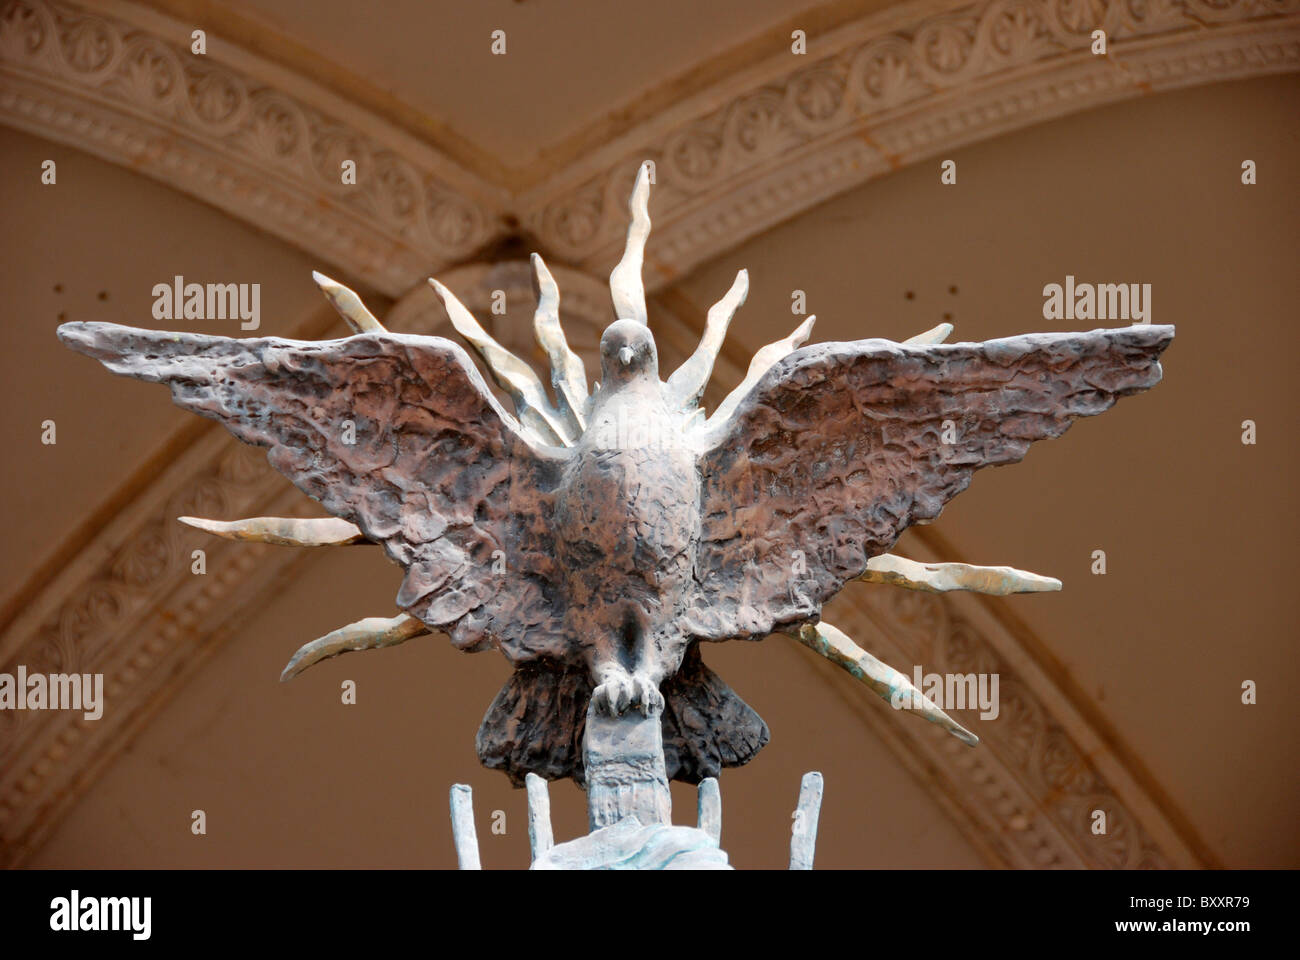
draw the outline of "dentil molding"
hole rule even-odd
[[[882,174],[1010,131],[1119,100],[1194,85],[1300,69],[1300,0],[908,0],[809,39],[807,55],[784,53],[727,74],[516,194],[323,87],[225,43],[201,57],[190,53],[190,25],[119,0],[99,12],[45,0],[7,0],[0,15],[0,121],[148,174],[275,235],[389,296],[402,296],[431,272],[464,260],[522,227],[552,259],[603,275],[621,255],[628,187],[642,159],[656,163],[655,232],[647,258],[647,287],[653,290],[780,221]],[[340,164],[357,161],[357,185],[341,183]],[[1095,29],[1108,33],[1107,55],[1090,52]]]
[[[113,15],[37,0],[9,0],[0,13],[0,119],[16,127],[142,172],[277,236],[391,296],[404,292],[433,267],[465,258],[501,231],[497,223],[502,194],[428,147],[335,97],[258,59],[220,48],[227,59],[191,53],[190,27],[125,4],[112,4]],[[356,185],[344,183],[343,162],[356,163]]]
[[[977,3],[915,1],[894,6],[809,42],[809,55],[785,55],[756,66],[667,110],[521,196],[521,221],[550,249],[597,274],[610,268],[621,254],[626,218],[624,202],[638,161],[655,160],[654,237],[647,254],[647,286],[653,290],[779,222],[882,174],[1010,131],[1115,101],[1198,84],[1300,69],[1300,0],[987,0]],[[1107,31],[1108,53],[1099,57],[1090,51],[1095,28]]]

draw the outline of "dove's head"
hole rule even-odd
[[[658,378],[657,350],[648,326],[631,319],[619,319],[605,329],[601,342],[602,383],[619,383],[626,382],[647,374]]]

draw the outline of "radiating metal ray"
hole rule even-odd
[[[906,345],[926,345],[942,343],[950,336],[954,328],[952,324],[945,322],[901,342]]]
[[[313,271],[312,277],[333,307],[348,324],[355,333],[384,333],[386,329],[363,304],[359,296],[351,289],[317,271]]]
[[[648,208],[650,162],[645,162],[640,166],[629,203],[631,217],[623,257],[611,273],[609,283],[616,316],[635,320],[643,324],[648,323],[642,272],[645,248],[651,225]]]
[[[941,727],[963,742],[971,746],[978,744],[979,738],[950,717],[917,689],[905,675],[877,659],[857,645],[841,631],[829,624],[822,622],[815,625],[804,625],[791,634],[801,642],[849,673],[896,708],[909,710],[924,719]]]
[[[744,304],[748,291],[748,273],[742,268],[727,293],[708,311],[705,330],[697,349],[669,378],[667,386],[671,401],[684,408],[693,407],[704,393],[719,351],[724,341],[728,327],[738,308]]]
[[[558,287],[541,257],[533,252],[531,259],[534,270],[533,280],[537,303],[534,319],[534,329],[537,342],[550,358],[551,380],[559,412],[566,420],[571,433],[575,437],[585,429],[584,411],[588,395],[585,367],[580,357],[569,348],[559,317],[559,294]]]
[[[891,554],[881,554],[868,561],[867,570],[858,579],[866,582],[888,584],[914,590],[930,592],[966,591],[1001,596],[1019,593],[1058,591],[1063,587],[1060,580],[1005,566],[977,566],[961,563],[921,563]]]
[[[221,521],[184,516],[177,518],[183,523],[227,540],[267,543],[281,545],[314,547],[319,546],[334,546],[372,543],[356,525],[339,518],[321,518],[309,519],[266,517],[249,518],[232,521]]]
[[[430,633],[430,629],[419,620],[406,614],[391,618],[366,618],[338,629],[299,648],[282,672],[281,681],[288,681],[318,662],[347,652],[395,646],[412,638]]]
[[[439,281],[430,277],[428,282],[442,301],[454,327],[475,349],[483,359],[494,379],[511,397],[515,404],[518,419],[540,442],[553,445],[571,445],[575,438],[570,436],[559,415],[550,404],[541,380],[527,363],[499,344],[479,323],[468,309]]]
[[[712,426],[726,421],[741,402],[770,368],[784,357],[807,341],[812,331],[816,317],[812,314],[794,331],[788,337],[760,348],[753,357],[745,377],[739,385],[727,396],[710,417],[708,423]]]

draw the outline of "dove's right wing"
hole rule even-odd
[[[769,370],[727,419],[704,436],[701,459],[701,531],[695,564],[700,590],[687,618],[692,633],[706,639],[753,636],[816,619],[824,602],[865,570],[868,559],[888,550],[907,526],[936,517],[948,500],[966,488],[978,468],[1020,461],[1033,441],[1061,435],[1075,418],[1100,414],[1120,397],[1152,387],[1162,376],[1157,358],[1174,336],[1171,326],[1136,326],[1083,333],[1034,334],[980,343],[910,346],[879,340],[819,344],[793,352]]]
[[[242,441],[267,447],[270,464],[333,514],[354,523],[407,571],[396,604],[431,627],[448,630],[462,649],[481,649],[495,641],[512,660],[563,653],[555,610],[557,578],[545,506],[565,456],[561,449],[531,447],[521,436],[519,425],[491,394],[464,349],[442,338],[372,333],[331,341],[305,342],[271,338],[239,339],[145,330],[102,323],[67,323],[58,329],[62,341],[119,374],[170,385],[176,405],[217,420]]]

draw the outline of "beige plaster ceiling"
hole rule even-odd
[[[816,30],[888,5],[882,2],[852,3],[806,0],[664,0],[634,13],[617,5],[595,5],[577,0],[491,0],[469,3],[386,0],[360,13],[354,5],[337,3],[312,4],[309,10],[294,0],[240,0],[223,4],[179,4],[158,0],[161,9],[193,11],[196,22],[233,26],[240,21],[259,51],[290,50],[299,66],[350,95],[373,98],[413,124],[429,124],[463,142],[470,157],[485,155],[523,181],[536,178],[537,163],[566,159],[584,142],[593,143],[726,72],[726,67],[790,46],[791,29]],[[491,52],[492,32],[506,32],[506,54]]]

